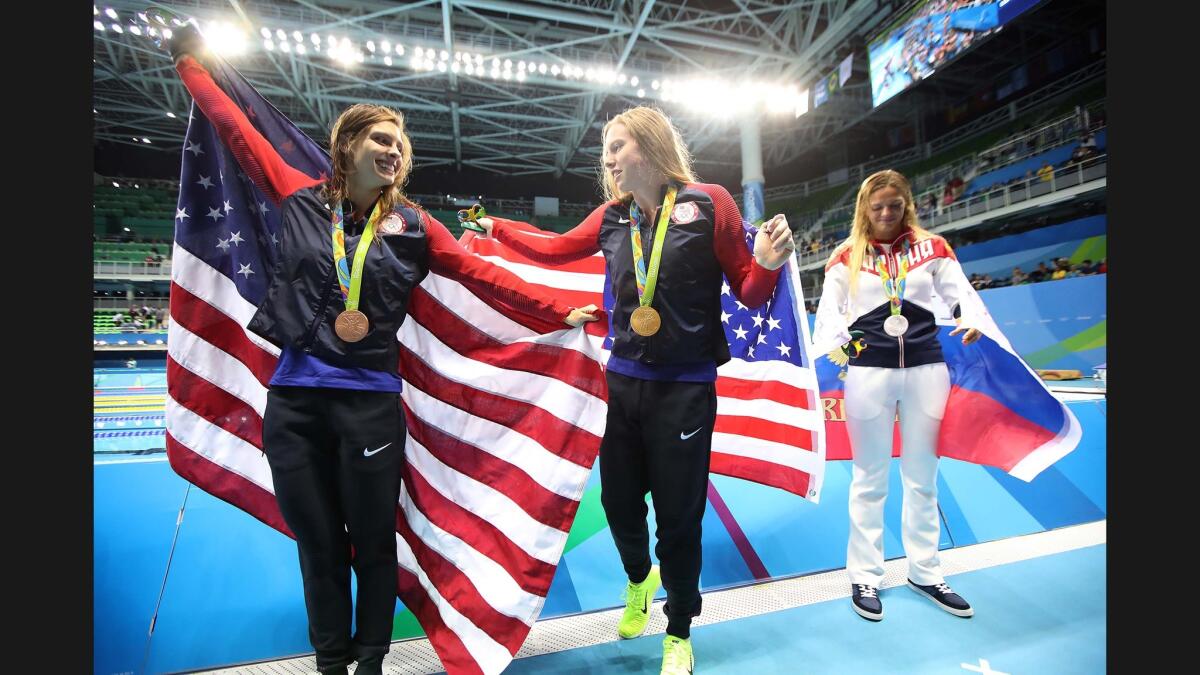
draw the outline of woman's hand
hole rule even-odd
[[[754,244],[754,258],[759,265],[769,270],[775,270],[783,266],[794,251],[794,243],[790,228],[783,214],[777,214],[759,228]]]
[[[962,339],[962,345],[970,345],[979,339],[983,335],[978,329],[959,326],[948,335],[955,336],[961,333],[966,332]]]
[[[587,322],[597,321],[600,318],[594,314],[599,309],[594,304],[590,304],[580,308],[573,308],[570,313],[565,319],[565,323],[573,327],[577,327],[582,325]]]

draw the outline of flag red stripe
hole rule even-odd
[[[414,504],[439,527],[454,535],[499,564],[512,576],[525,591],[542,596],[547,594],[554,574],[555,566],[532,557],[509,539],[499,528],[444,496],[431,486],[423,476],[407,464],[404,471],[404,482]]]
[[[259,347],[248,338],[240,325],[221,311],[177,284],[171,283],[170,316],[172,320],[210,344],[224,351],[248,367],[262,385],[267,386],[275,371],[277,358]]]

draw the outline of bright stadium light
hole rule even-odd
[[[206,37],[206,41],[211,49],[215,52],[222,55],[235,55],[243,53],[246,48],[246,35],[241,30],[226,22],[210,24]]]

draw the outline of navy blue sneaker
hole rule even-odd
[[[878,589],[873,586],[861,584],[852,584],[852,604],[854,611],[867,620],[880,621],[883,617],[882,603],[878,597]]]
[[[959,595],[951,590],[945,582],[926,586],[918,585],[909,578],[908,585],[920,594],[926,597],[943,610],[960,617],[973,617],[973,608]]]

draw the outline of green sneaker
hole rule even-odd
[[[640,636],[646,629],[649,619],[649,610],[655,594],[660,586],[661,582],[659,567],[654,564],[645,580],[637,584],[629,582],[625,591],[626,601],[626,606],[618,627],[618,633],[621,638],[628,639]]]
[[[694,659],[690,639],[682,639],[668,634],[663,641],[663,657],[660,675],[692,675],[694,667]]]

